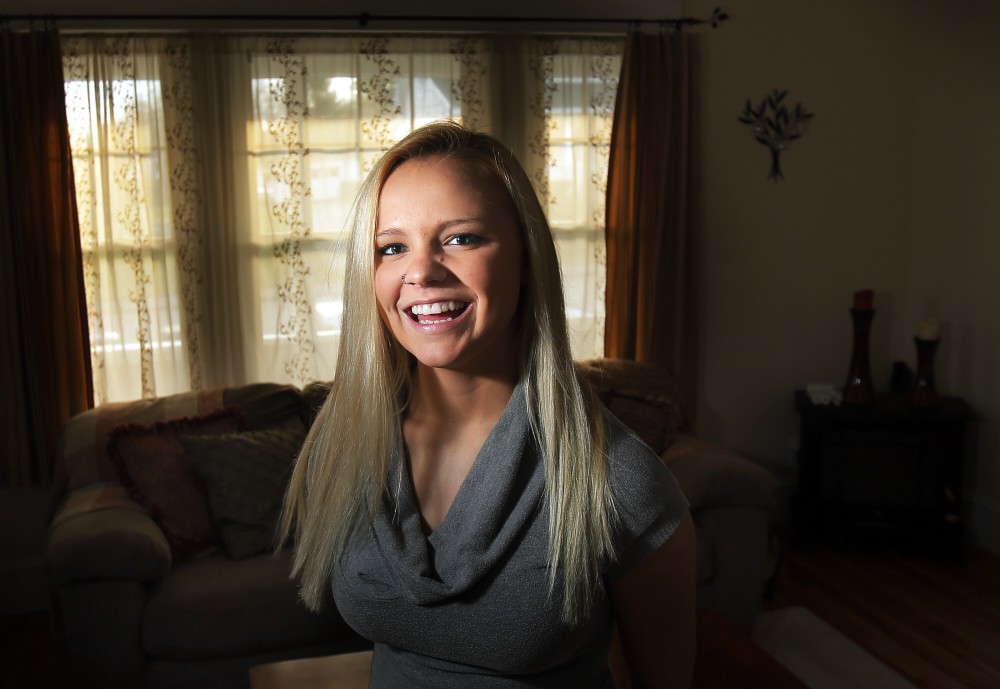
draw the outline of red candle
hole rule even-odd
[[[865,311],[869,311],[873,310],[873,290],[868,289],[864,290],[861,290],[854,293],[854,310]]]

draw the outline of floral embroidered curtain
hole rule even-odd
[[[350,205],[362,179],[379,154],[414,128],[447,117],[497,135],[519,155],[542,197],[560,252],[576,357],[598,356],[603,352],[604,264],[603,230],[608,151],[622,45],[621,39],[473,36],[279,36],[136,35],[76,36],[63,41],[66,98],[77,189],[96,397],[99,402],[265,380],[298,384],[332,378],[339,344],[344,231]]]

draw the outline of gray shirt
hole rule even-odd
[[[488,437],[441,525],[429,536],[425,536],[404,461],[395,456],[392,484],[370,529],[354,541],[332,569],[333,594],[341,615],[356,631],[375,642],[371,684],[373,689],[509,689],[523,687],[564,687],[603,689],[615,687],[607,662],[612,626],[611,609],[605,596],[596,601],[584,623],[571,627],[562,621],[562,587],[549,591],[547,561],[549,524],[544,495],[544,467],[529,426],[523,386],[519,385],[494,429]],[[675,530],[688,504],[672,476],[653,453],[633,435],[612,422],[610,438],[611,480],[616,510],[615,532],[616,559],[603,569],[607,584],[658,548]]]

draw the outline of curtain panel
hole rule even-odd
[[[695,247],[699,226],[699,204],[697,54],[699,36],[685,32],[631,33],[626,41],[611,143],[606,224],[607,252],[607,314],[605,334],[605,355],[655,364],[671,373],[683,403],[688,421],[694,422],[697,380],[696,261]]]
[[[358,185],[380,154],[414,128],[437,119],[454,119],[498,137],[513,149],[535,181],[560,251],[575,355],[600,356],[604,339],[604,204],[612,123],[622,48],[621,39],[470,36],[333,36],[81,35],[64,40],[63,61],[78,203],[96,396],[101,401],[147,397],[179,391],[265,380],[297,384],[332,378],[339,344],[345,226]]]
[[[4,375],[3,396],[3,453],[0,462],[0,486],[46,485],[54,481],[53,468],[58,431],[69,417],[92,406],[90,358],[87,349],[87,322],[69,145],[67,137],[58,33],[52,29],[15,32],[5,25],[0,32],[0,194],[0,233],[2,237],[2,287],[0,291],[3,328],[0,345]]]

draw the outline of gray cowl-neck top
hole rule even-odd
[[[424,535],[405,460],[393,456],[390,485],[372,527],[353,541],[332,570],[333,595],[342,617],[359,633],[375,642],[371,684],[372,689],[489,689],[533,687],[610,689],[615,686],[607,661],[613,622],[607,598],[598,599],[584,623],[571,628],[561,620],[562,598],[560,585],[550,595],[547,570],[548,516],[544,498],[544,466],[530,430],[523,386],[518,385],[504,412],[481,449],[443,522],[429,537]],[[616,508],[616,560],[604,568],[607,584],[657,548],[674,532],[688,503],[670,473],[643,443],[612,422],[610,440],[612,484]]]

